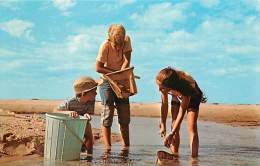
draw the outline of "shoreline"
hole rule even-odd
[[[246,127],[260,127],[260,105],[255,104],[249,105],[251,104],[220,104],[216,103],[210,104],[206,103],[202,103],[200,107],[199,120],[226,124],[228,125]],[[28,100],[22,99],[20,100],[0,100],[0,110],[13,112],[17,114],[42,114],[50,112],[61,103],[64,101],[62,100],[40,100],[36,99]],[[143,103],[131,102],[131,116],[148,117],[160,117],[160,103]],[[102,108],[101,102],[97,101],[95,107],[95,115],[100,115]],[[169,110],[168,117],[172,116],[171,115]]]

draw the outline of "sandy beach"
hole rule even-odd
[[[45,121],[43,117],[43,113],[51,112],[58,105],[64,101],[61,100],[0,100],[0,163],[6,162],[13,159],[22,159],[22,156],[36,156],[42,156],[44,147]],[[216,104],[202,104],[200,112],[199,120],[208,121],[229,125],[250,128],[258,128],[260,125],[260,105],[234,105],[220,104],[214,103]],[[131,112],[132,116],[153,117],[160,117],[160,103],[131,103]],[[101,138],[100,129],[93,129],[95,144],[101,144]],[[96,102],[96,107],[95,114],[99,115],[102,108],[101,102]],[[118,133],[113,133],[113,142],[119,142],[121,138]]]
[[[260,126],[260,104],[255,105],[243,104],[238,105],[232,104],[221,104],[217,103],[211,104],[205,103],[207,104],[201,104],[200,109],[199,120],[207,121],[211,121],[219,123],[222,123],[234,126],[239,126],[256,127]],[[0,108],[4,111],[8,111],[13,112],[17,114],[41,114],[49,112],[52,112],[54,108],[58,105],[64,101],[62,100],[43,100],[33,99],[31,100],[0,100]],[[160,103],[140,103],[132,102],[131,105],[131,116],[154,117],[160,117]],[[102,109],[101,103],[97,101],[95,107],[95,114],[99,115]]]

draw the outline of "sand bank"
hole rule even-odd
[[[211,121],[221,123],[223,123],[235,126],[244,126],[255,127],[260,126],[260,105],[242,105],[220,104],[201,104],[200,111],[199,120]],[[0,100],[0,109],[7,110],[17,113],[41,113],[52,112],[53,108],[63,102],[63,100]],[[156,117],[160,117],[160,103],[131,103],[131,115],[134,116]],[[102,109],[102,106],[100,102],[96,102],[95,114],[99,115]]]

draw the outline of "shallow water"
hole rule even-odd
[[[247,128],[235,127],[209,122],[201,122],[200,120],[198,124],[200,140],[199,158],[196,160],[190,158],[190,153],[188,144],[187,125],[186,121],[184,121],[181,130],[181,136],[180,155],[179,159],[168,164],[182,166],[188,165],[193,166],[200,165],[204,166],[221,165],[260,165],[260,128],[253,129]],[[159,120],[158,118],[154,118],[132,117],[130,127],[131,149],[128,158],[123,158],[119,157],[120,143],[113,144],[111,158],[104,160],[102,158],[102,145],[94,146],[93,162],[81,161],[57,162],[45,161],[41,158],[38,158],[32,161],[32,160],[15,161],[4,165],[29,166],[43,166],[51,165],[64,166],[107,165],[111,166],[128,165],[136,165],[140,166],[155,165],[156,161],[156,154],[157,150],[167,150],[162,144],[162,140],[159,135],[158,124]],[[100,128],[100,117],[94,116],[92,122],[92,126],[96,128]],[[112,129],[113,132],[119,132],[117,121],[117,117],[115,117]]]

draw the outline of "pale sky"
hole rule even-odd
[[[260,103],[260,0],[195,0],[153,1],[145,0],[141,1],[131,0],[104,1],[92,0],[52,0],[47,1],[33,0],[0,0],[0,99],[29,99],[33,98],[48,99],[66,99],[73,95],[72,85],[74,80],[83,75],[88,75],[98,79],[99,75],[95,70],[95,61],[100,44],[107,38],[107,30],[110,24],[117,23],[124,25],[128,34],[131,38],[133,50],[132,55],[132,64],[135,68],[135,74],[142,78],[137,81],[138,95],[131,97],[131,101],[140,102],[160,102],[160,96],[155,83],[155,76],[160,69],[169,66],[188,72],[194,77],[208,98],[209,103],[226,103],[249,104]],[[99,94],[96,99],[100,100]]]

